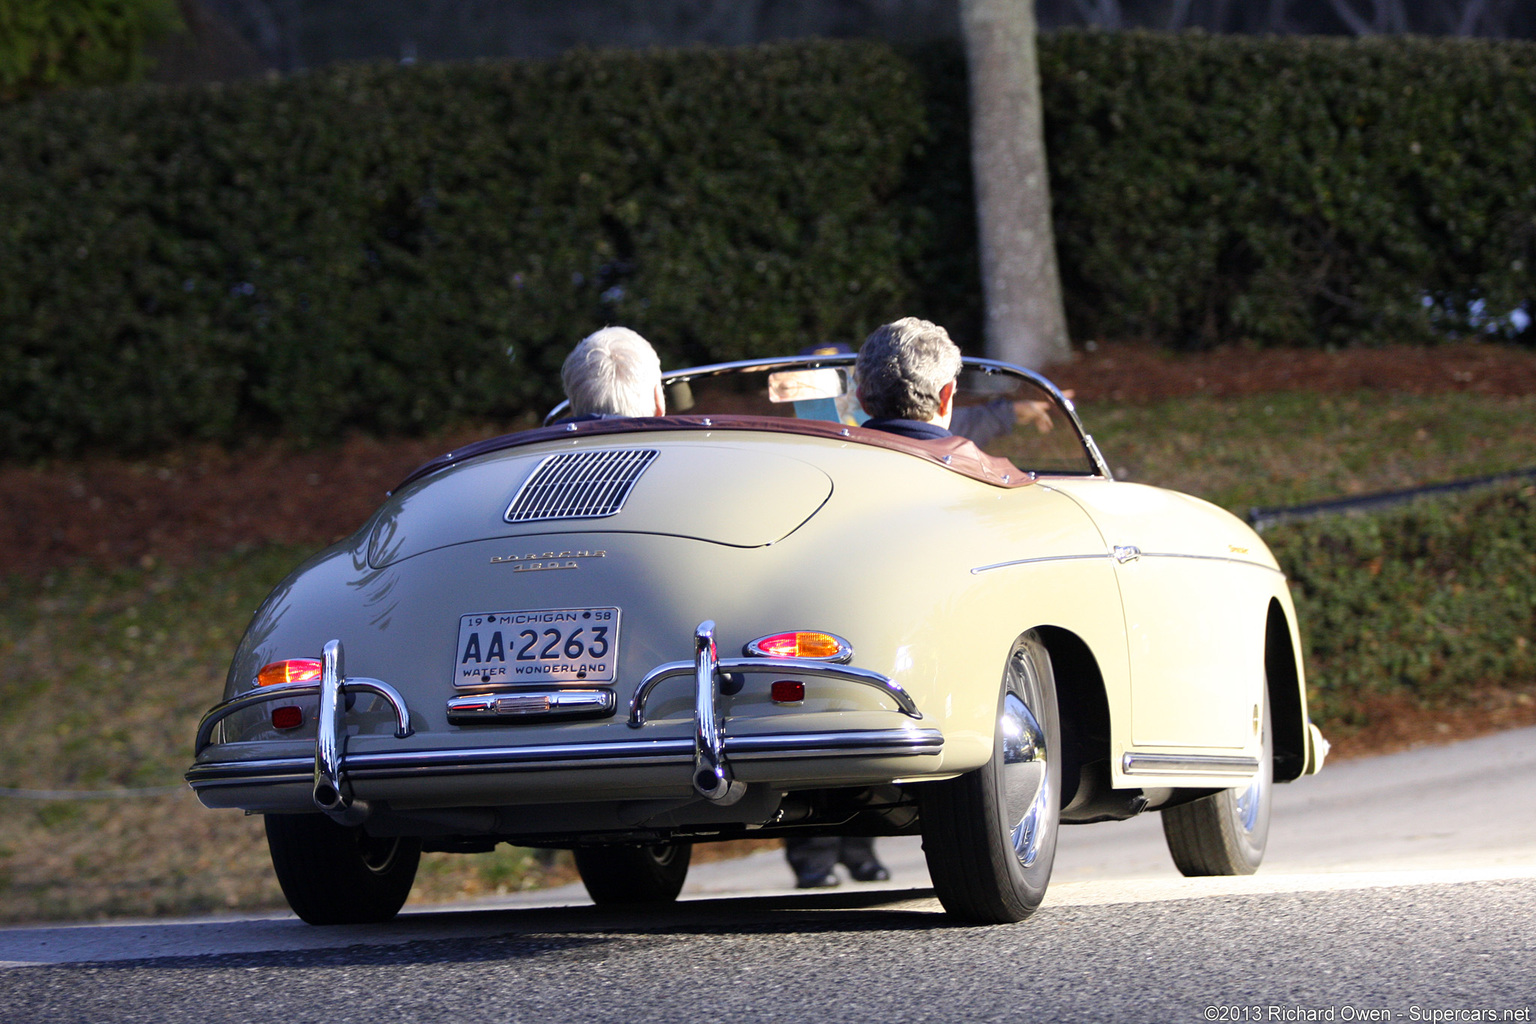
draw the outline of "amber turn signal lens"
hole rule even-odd
[[[257,686],[266,686],[284,683],[318,681],[322,674],[322,662],[316,659],[292,659],[269,664],[260,669],[257,676]]]
[[[827,661],[847,662],[851,657],[852,651],[848,643],[837,636],[826,632],[801,630],[784,632],[759,638],[746,645],[745,653],[751,656],[778,658],[800,658]]]
[[[272,725],[278,730],[288,730],[296,728],[303,724],[303,714],[302,709],[296,706],[281,706],[273,709],[271,716]]]

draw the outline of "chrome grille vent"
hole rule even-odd
[[[506,512],[505,520],[513,523],[613,516],[621,510],[636,482],[658,454],[657,450],[610,450],[563,453],[545,458],[519,490]]]

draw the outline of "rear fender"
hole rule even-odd
[[[1086,774],[1093,771],[1094,764],[1107,766],[1111,753],[1109,707],[1103,677],[1095,657],[1085,642],[1075,633],[1061,627],[1046,626],[1036,629],[1050,654],[1056,686],[1063,744],[1063,787],[1061,799],[1063,808],[1070,806],[1078,794]]]
[[[1309,763],[1307,717],[1304,687],[1300,668],[1298,643],[1292,617],[1278,599],[1271,598],[1266,626],[1265,662],[1274,744],[1274,778],[1276,782],[1291,781],[1304,774]]]

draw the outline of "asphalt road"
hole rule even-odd
[[[494,904],[414,910],[390,926],[316,929],[283,916],[0,930],[0,1021],[294,1021],[1065,1021],[1532,1020],[1536,999],[1536,818],[1528,789],[1536,764],[1536,729],[1331,767],[1320,776],[1279,788],[1266,867],[1248,879],[1181,879],[1168,862],[1156,817],[1064,829],[1055,878],[1043,909],[1021,926],[951,926],[931,896],[915,842],[881,841],[893,881],[806,894],[784,888],[791,876],[774,852],[693,870],[684,902],[662,911],[620,913],[587,907],[578,888],[497,900]]]

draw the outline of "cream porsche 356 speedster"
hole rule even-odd
[[[409,895],[421,851],[487,851],[500,842],[568,850],[597,903],[664,901],[678,896],[694,842],[756,837],[920,834],[935,892],[948,914],[972,922],[1016,922],[1040,905],[1051,871],[1059,824],[1114,820],[1159,810],[1172,859],[1185,874],[1251,873],[1265,852],[1272,786],[1319,770],[1327,745],[1308,718],[1297,624],[1285,577],[1259,537],[1235,517],[1192,496],[1115,480],[1068,398],[1040,375],[998,362],[966,359],[953,427],[973,440],[918,441],[861,426],[846,354],[716,365],[668,374],[669,416],[559,421],[450,452],[412,472],[357,533],[296,568],[258,609],[232,661],[222,701],[202,719],[187,779],[205,805],[264,814],[274,870],[294,911],[313,924],[389,919]]]

